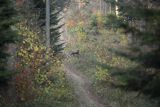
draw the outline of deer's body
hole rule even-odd
[[[77,51],[75,51],[71,52],[72,57],[73,56],[81,54],[80,53],[78,49]]]

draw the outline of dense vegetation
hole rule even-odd
[[[59,12],[51,16],[52,17],[51,22],[52,27],[51,30],[51,36],[53,43],[49,49],[46,45],[46,37],[44,36],[45,32],[45,18],[44,9],[45,3],[42,1],[37,3],[31,0],[27,1],[17,1],[16,5],[9,0],[5,1],[7,2],[1,3],[2,13],[1,18],[4,20],[1,20],[1,35],[1,43],[1,47],[4,51],[7,49],[11,50],[12,56],[14,60],[13,69],[10,75],[4,71],[4,67],[8,67],[5,62],[0,63],[3,71],[1,74],[1,81],[2,79],[1,85],[3,84],[5,78],[6,86],[1,87],[0,96],[0,106],[3,107],[30,107],[28,106],[35,107],[49,107],[56,104],[56,107],[70,107],[78,105],[76,100],[75,100],[73,95],[72,88],[66,80],[64,70],[62,64],[62,58],[60,54],[57,54],[58,51],[62,49],[61,46],[55,48],[54,42],[57,46],[58,41],[60,41],[58,31],[61,27],[53,27],[58,25],[58,19]],[[16,43],[11,47],[7,47],[7,43],[12,43]],[[15,12],[16,12],[17,17],[12,18]],[[6,57],[1,55],[5,60],[7,63]],[[14,37],[18,38],[18,41],[15,41]],[[18,18],[19,19],[16,21],[12,19]],[[53,11],[56,11],[56,7],[54,7]],[[8,59],[9,62],[13,60]],[[18,12],[14,11],[15,8]],[[13,30],[15,30],[15,36]]]
[[[50,11],[49,28],[47,28],[47,5],[44,0],[0,0],[0,107],[80,107],[97,107],[98,103],[101,103],[105,107],[160,107],[160,75],[159,71],[160,63],[160,35],[159,31],[160,19],[160,2],[157,0],[88,0],[50,0]],[[91,100],[84,102],[81,99],[87,100],[86,96]],[[47,36],[47,31],[51,31],[49,33],[50,37]],[[93,104],[92,101],[99,102]],[[82,103],[87,103],[86,105]]]
[[[7,50],[7,46],[6,44],[14,43],[17,37],[16,38],[16,34],[11,27],[12,25],[16,23],[15,17],[14,16],[16,15],[16,11],[13,6],[10,0],[6,0],[6,1],[1,0],[0,3],[0,21],[1,19],[0,24],[0,51],[1,49],[0,54],[0,82],[2,82],[2,84],[8,79],[12,72],[9,71],[5,65],[7,64],[7,59],[8,55]]]
[[[136,90],[140,90],[145,93],[156,97],[160,95],[159,91],[157,90],[160,90],[160,85],[159,87],[160,81],[159,69],[160,65],[159,52],[160,52],[159,47],[159,34],[159,27],[160,23],[159,22],[160,16],[159,5],[159,1],[154,0],[146,1],[134,0],[136,1],[131,1],[125,2],[123,1],[111,2],[118,6],[118,11],[119,11],[117,20],[114,16],[110,16],[109,17],[110,20],[111,18],[114,19],[113,23],[116,22],[115,24],[116,26],[114,27],[121,27],[125,29],[125,33],[129,35],[129,33],[132,35],[131,40],[132,38],[132,43],[130,43],[131,53],[121,52],[120,51],[121,55],[126,56],[126,57],[135,61],[139,62],[142,68],[142,69],[138,67],[136,71],[137,73],[134,75],[137,77],[129,81],[132,81],[132,83],[128,84],[130,88],[132,88]],[[134,80],[135,82],[134,84],[133,82]],[[137,54],[137,55],[134,54],[138,53]]]
[[[159,78],[159,51],[159,42],[155,42],[159,39],[159,35],[157,31],[159,23],[159,10],[157,7],[158,1],[150,2],[148,3],[153,7],[148,8],[146,2],[137,0],[138,1],[130,1],[126,3],[125,2],[107,1],[107,3],[111,3],[113,10],[109,11],[107,15],[102,14],[101,10],[94,10],[94,7],[87,6],[83,9],[79,10],[80,9],[75,10],[71,9],[72,12],[68,12],[68,26],[70,34],[69,38],[71,42],[68,45],[67,51],[70,51],[74,49],[80,49],[81,53],[79,57],[71,58],[70,64],[71,63],[80,71],[87,75],[93,82],[92,88],[98,95],[104,99],[104,103],[114,105],[122,107],[126,104],[126,107],[131,106],[136,107],[142,107],[146,105],[150,106],[154,106],[147,99],[143,98],[143,94],[152,97],[159,98]],[[118,6],[118,15],[115,13],[115,7]],[[71,16],[79,12],[80,16],[75,17]]]

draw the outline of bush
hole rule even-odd
[[[106,81],[110,79],[110,75],[108,73],[108,69],[104,69],[100,67],[97,67],[97,71],[95,73],[95,79],[98,81],[102,82]]]
[[[18,71],[19,71],[14,78],[13,81],[16,92],[16,100],[19,107],[30,107],[28,106],[35,107],[51,107],[58,104],[61,105],[64,103],[69,103],[71,106],[73,101],[74,103],[74,98],[72,95],[72,89],[67,82],[64,71],[63,70],[61,59],[58,55],[54,56],[53,52],[49,49],[48,49],[42,44],[38,35],[31,30],[26,27],[24,23],[19,23],[18,25],[19,33],[22,39],[22,42],[20,42],[17,48],[18,48],[17,55],[17,63],[15,64]]]

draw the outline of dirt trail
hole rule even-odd
[[[72,83],[75,90],[76,97],[80,104],[80,107],[105,107],[105,106],[101,104],[95,96],[93,96],[89,90],[90,81],[83,75],[79,72],[75,72],[75,68],[74,70],[73,67],[71,65],[67,65],[65,64],[64,66],[66,71],[66,75],[67,77]]]

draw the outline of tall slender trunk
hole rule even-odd
[[[46,0],[46,44],[47,48],[50,48],[50,0]]]
[[[106,16],[107,12],[107,5],[108,4],[104,3],[104,10],[106,12],[104,12]]]
[[[119,16],[118,5],[116,4],[115,6],[116,16],[118,17]],[[118,0],[116,0],[116,3],[119,3],[118,2]]]
[[[102,14],[102,0],[100,0],[100,11]]]
[[[112,5],[113,4],[109,3],[109,7],[110,15],[112,12]]]

